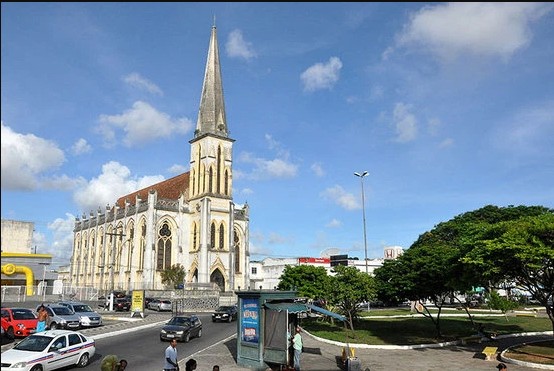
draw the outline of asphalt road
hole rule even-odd
[[[159,334],[162,324],[149,328],[140,330],[132,329],[127,333],[114,335],[105,337],[101,336],[96,336],[96,353],[88,366],[83,369],[98,370],[100,367],[101,360],[105,355],[112,354],[116,354],[120,358],[124,358],[129,362],[128,369],[131,370],[135,369],[146,370],[159,370],[163,369],[164,353],[170,342],[160,341]],[[191,355],[216,343],[236,333],[237,322],[227,323],[212,323],[210,314],[198,314],[203,324],[202,338],[193,338],[187,343],[179,342],[177,346],[178,354],[179,359],[187,358]]]

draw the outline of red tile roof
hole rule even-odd
[[[189,179],[190,171],[182,174],[153,185],[147,187],[119,198],[116,203],[119,207],[124,208],[125,206],[125,200],[129,201],[131,205],[135,205],[137,196],[145,201],[148,199],[148,194],[152,189],[158,192],[158,198],[176,200],[189,188]]]

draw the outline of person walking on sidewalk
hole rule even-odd
[[[170,340],[170,345],[166,348],[165,353],[164,371],[179,371],[179,367],[178,362],[176,344],[177,346],[177,340],[175,339]]]
[[[294,367],[295,371],[300,371],[301,369],[300,364],[300,360],[303,347],[303,344],[301,334],[300,335],[301,330],[299,326],[296,327],[296,332],[292,340],[294,352]]]

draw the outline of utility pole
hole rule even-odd
[[[110,270],[109,274],[110,286],[110,292],[109,296],[110,300],[109,305],[109,310],[113,312],[114,298],[114,293],[113,295],[114,287],[114,279],[115,257],[115,250],[117,247],[117,239],[113,245],[112,243],[110,254],[110,263],[107,265]],[[121,233],[106,232],[105,235],[120,237],[120,242],[124,236],[127,236],[123,233],[119,232]]]

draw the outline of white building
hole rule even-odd
[[[112,207],[101,207],[96,211],[75,221],[74,240],[70,279],[73,286],[97,287],[105,290],[164,289],[161,280],[161,272],[177,264],[182,265],[186,272],[186,287],[218,288],[222,291],[230,291],[249,286],[249,205],[234,204],[233,195],[233,144],[235,140],[230,138],[225,109],[216,29],[213,25],[210,41],[196,129],[189,143],[190,156],[188,163],[190,171],[127,195],[122,195]]]

